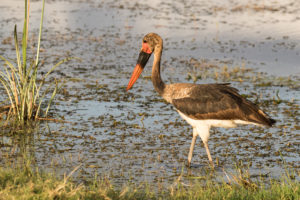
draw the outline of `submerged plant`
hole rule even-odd
[[[16,64],[13,64],[12,62],[0,55],[0,59],[4,61],[3,69],[0,73],[0,81],[6,92],[7,97],[6,101],[9,101],[9,105],[3,106],[1,110],[6,113],[6,122],[12,119],[18,124],[23,125],[30,120],[37,120],[41,115],[41,107],[42,103],[49,91],[54,86],[51,97],[47,103],[47,107],[43,115],[46,117],[52,101],[60,88],[61,88],[62,84],[59,85],[58,81],[55,81],[42,91],[41,90],[42,86],[44,86],[45,80],[52,71],[61,64],[73,58],[69,57],[62,60],[53,66],[41,79],[41,81],[37,81],[37,74],[39,67],[39,60],[40,44],[42,32],[43,18],[44,14],[45,0],[43,0],[38,40],[37,49],[35,59],[31,59],[28,63],[27,54],[27,41],[28,35],[29,13],[29,6],[30,0],[25,0],[25,14],[24,23],[21,46],[20,49],[17,33],[17,27],[15,24],[14,33],[14,38],[16,53]]]

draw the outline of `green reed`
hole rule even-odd
[[[21,47],[19,43],[17,31],[17,26],[14,27],[14,38],[16,53],[16,59],[14,62],[7,59],[0,55],[0,59],[4,61],[4,63],[0,72],[0,82],[6,92],[7,97],[5,102],[9,101],[9,105],[3,106],[2,110],[6,111],[6,124],[11,119],[21,125],[23,125],[30,120],[37,120],[41,115],[41,106],[44,101],[45,97],[51,90],[52,94],[46,104],[47,106],[42,116],[46,117],[51,104],[55,96],[62,85],[56,80],[45,89],[41,90],[45,84],[45,80],[51,72],[52,72],[61,64],[73,58],[71,57],[66,58],[57,63],[42,77],[38,80],[38,70],[40,66],[39,58],[40,50],[40,45],[42,34],[43,20],[44,16],[45,0],[42,1],[42,7],[36,55],[34,59],[30,59],[27,54],[28,38],[29,8],[30,0],[25,0],[25,12]]]

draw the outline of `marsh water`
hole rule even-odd
[[[45,170],[55,171],[59,174],[68,173],[81,164],[76,176],[80,181],[96,176],[107,177],[114,182],[121,185],[130,181],[137,183],[142,182],[172,184],[181,173],[187,180],[191,177],[202,177],[206,172],[208,165],[206,153],[201,141],[197,141],[191,168],[187,170],[185,166],[193,129],[176,113],[172,105],[168,104],[154,91],[151,80],[151,64],[147,65],[141,77],[130,91],[126,93],[126,87],[140,50],[142,37],[149,32],[155,32],[161,35],[164,40],[164,49],[162,61],[162,76],[166,83],[183,82],[207,83],[220,82],[229,82],[249,99],[255,102],[278,122],[271,128],[244,126],[233,129],[216,128],[212,130],[209,143],[213,159],[218,162],[217,173],[231,172],[239,165],[246,166],[252,176],[262,176],[278,177],[288,168],[299,172],[300,162],[299,154],[300,140],[299,112],[300,86],[300,2],[290,0],[280,1],[242,1],[238,0],[226,1],[191,1],[187,0],[165,1],[154,0],[147,3],[139,1],[53,0],[46,1],[41,50],[41,65],[40,72],[46,72],[59,60],[69,56],[81,57],[81,62],[74,60],[61,65],[51,76],[49,83],[55,78],[66,82],[56,98],[49,117],[65,122],[42,121],[33,133],[24,134],[10,133],[3,128],[1,132],[0,149],[0,161],[4,164],[9,160],[16,160],[25,150],[33,157],[34,164]],[[25,2],[21,0],[1,0],[0,9],[0,55],[15,60],[15,52],[13,38],[13,28],[16,23],[21,37]],[[35,55],[41,8],[41,1],[31,1],[30,8],[29,41],[29,50]],[[1,94],[1,102],[6,97]]]

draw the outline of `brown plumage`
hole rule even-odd
[[[254,104],[238,94],[238,90],[232,87],[231,88],[228,83],[226,84],[205,84],[201,85],[193,84],[189,92],[185,97],[181,98],[172,99],[172,103],[175,107],[177,109],[188,116],[193,119],[202,120],[206,119],[229,120],[240,120],[247,121],[267,126],[271,126],[274,122],[274,120],[270,118]]]
[[[131,88],[140,75],[153,51],[154,53],[154,59],[152,69],[152,80],[155,90],[168,102],[174,105],[174,106],[183,119],[184,119],[194,128],[193,133],[193,137],[188,158],[188,164],[190,165],[196,138],[199,134],[203,142],[207,152],[209,160],[213,167],[213,164],[207,142],[210,134],[209,131],[211,127],[234,127],[239,124],[251,124],[263,126],[272,126],[275,122],[275,120],[271,118],[256,105],[238,94],[238,90],[230,86],[229,83],[219,84],[195,84],[187,83],[165,84],[162,80],[160,74],[160,63],[163,46],[163,42],[160,36],[154,33],[148,33],[143,39],[143,43],[137,64],[128,85],[127,90]]]

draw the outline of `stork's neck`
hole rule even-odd
[[[162,52],[162,43],[161,45],[157,45],[154,52],[154,59],[152,69],[152,80],[155,90],[161,95],[163,94],[165,86],[165,83],[162,81],[160,73],[160,64]]]

